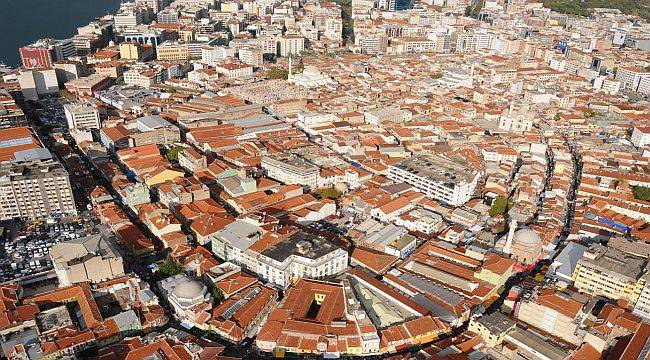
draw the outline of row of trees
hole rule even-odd
[[[647,0],[543,0],[544,7],[546,7],[558,12],[574,15],[589,16],[592,12],[594,8],[612,8],[621,10],[621,11],[626,14],[636,15],[650,21],[650,7],[648,4]]]

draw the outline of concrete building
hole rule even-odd
[[[49,255],[53,263],[54,268],[58,278],[60,287],[65,287],[76,283],[91,282],[95,283],[115,278],[124,275],[123,259],[118,247],[113,240],[102,234],[98,234],[56,244],[51,249]]]
[[[471,168],[463,158],[449,158],[438,155],[420,155],[406,159],[394,164],[389,165],[388,179],[408,183],[426,195],[427,197],[442,201],[453,206],[459,206],[470,200],[476,187],[480,173]]]
[[[297,232],[287,239],[268,248],[259,255],[256,272],[265,280],[282,288],[287,288],[293,281],[300,278],[321,279],[338,274],[346,269],[348,265],[348,252],[322,237],[303,232]]]
[[[207,160],[206,156],[199,153],[191,147],[189,147],[179,152],[178,159],[179,165],[187,171],[193,173],[203,169],[207,168]]]
[[[487,346],[492,348],[503,343],[506,334],[515,328],[515,322],[506,316],[498,312],[494,312],[494,313],[476,318],[472,318],[469,323],[468,330],[479,335]]]
[[[647,146],[650,142],[650,127],[635,127],[632,133],[631,137],[631,141],[634,146],[641,148]]]
[[[583,257],[579,260],[573,275],[574,285],[579,291],[595,296],[603,296],[615,300],[624,299],[633,304],[636,303],[645,285],[645,278],[642,276],[646,270],[646,260],[629,255],[618,249],[595,244],[585,251]]]
[[[157,53],[157,59],[163,61],[171,61],[188,60],[190,56],[189,51],[188,45],[185,43],[166,41],[163,43],[158,45],[156,49]]]
[[[580,319],[584,315],[582,309],[586,302],[587,298],[574,294],[576,299],[572,298],[569,294],[560,293],[550,289],[544,289],[539,293],[534,295],[529,299],[522,301],[517,308],[516,317],[521,320],[548,333],[558,337],[570,343],[577,345],[581,344],[585,333],[579,330]]]
[[[295,184],[304,186],[308,186],[313,188],[317,187],[319,172],[319,168],[306,160],[296,156],[284,159],[282,159],[270,156],[264,156],[261,161],[261,167],[266,171],[268,176],[286,184]]]
[[[286,57],[290,54],[298,55],[304,50],[305,44],[305,38],[299,35],[284,35],[279,38],[280,52],[280,56]]]
[[[615,79],[621,81],[625,90],[635,91],[639,91],[640,85],[643,79],[650,78],[650,72],[644,69],[635,67],[624,67],[619,69],[616,74]]]
[[[40,96],[58,93],[59,89],[58,81],[56,75],[56,70],[51,68],[42,68],[44,69],[24,70],[19,71],[17,78],[24,98],[27,100],[37,100]]]
[[[6,220],[15,218],[30,219],[43,219],[55,214],[76,214],[76,209],[68,174],[61,164],[53,160],[47,150],[43,149],[21,151],[16,154],[17,159],[9,166],[0,169],[0,219]],[[31,161],[35,156],[39,161]]]
[[[96,107],[86,104],[64,104],[64,110],[69,129],[87,130],[94,129],[99,129],[101,126],[99,113]]]
[[[27,120],[24,113],[21,108],[17,105],[13,97],[5,89],[0,89],[0,129],[12,128],[26,126],[27,124]]]

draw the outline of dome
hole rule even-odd
[[[313,75],[320,74],[320,73],[319,69],[315,66],[311,65],[306,65],[303,70],[303,74],[315,74]]]
[[[531,245],[539,245],[541,242],[541,238],[539,234],[532,230],[528,228],[524,228],[516,231],[514,235],[513,242],[514,244]]]
[[[172,295],[179,299],[187,299],[189,300],[198,298],[203,296],[204,290],[204,285],[197,281],[189,280],[191,281],[184,282],[180,284],[173,290]]]

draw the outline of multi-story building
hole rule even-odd
[[[637,302],[645,284],[644,274],[646,267],[646,260],[629,255],[618,249],[595,244],[586,251],[578,262],[573,274],[574,286],[580,291],[595,296],[603,296],[615,300],[624,299],[633,304]]]
[[[641,148],[647,146],[650,142],[650,127],[635,127],[632,133],[631,137],[631,141],[634,146]]]
[[[64,110],[69,129],[87,130],[94,129],[98,129],[101,127],[99,111],[93,106],[86,104],[64,104]]]
[[[173,61],[184,60],[188,60],[190,56],[189,51],[188,45],[186,43],[174,42],[170,41],[166,41],[163,43],[158,45],[157,50],[157,60]]]
[[[645,279],[645,284],[633,309],[633,313],[641,317],[646,321],[650,321],[650,283],[649,279],[650,275],[647,273],[643,275],[644,281]]]
[[[145,21],[146,9],[135,7],[127,7],[119,10],[117,14],[114,17],[115,28],[119,29],[126,28],[132,28],[144,23]]]
[[[48,68],[53,66],[54,62],[68,59],[70,57],[76,55],[76,50],[74,44],[71,39],[58,40],[50,39],[41,39],[29,45],[20,48],[19,50],[24,68],[27,69]]]
[[[403,160],[395,164],[389,165],[388,179],[408,183],[430,198],[440,200],[452,206],[459,206],[470,200],[476,188],[480,173],[471,168],[465,159],[459,158],[449,158],[438,155],[420,155]]]
[[[266,171],[268,176],[287,184],[296,184],[315,188],[318,182],[319,168],[301,157],[293,156],[285,159],[281,159],[271,156],[264,156],[261,161],[261,167]]]
[[[76,214],[76,209],[68,174],[61,164],[51,159],[51,155],[44,149],[28,150],[29,153],[17,153],[17,160],[9,166],[0,169],[0,219],[6,220],[15,218],[30,219],[39,219],[46,218],[54,214]],[[34,157],[39,157],[44,160],[30,161]]]
[[[12,96],[4,89],[0,89],[0,128],[3,129],[10,128],[19,127],[27,125],[27,121],[24,113],[20,107],[16,103]]]
[[[526,299],[521,302],[517,308],[516,317],[521,320],[568,342],[576,345],[582,343],[584,332],[579,331],[579,325],[581,317],[585,314],[581,311],[585,304],[584,302],[573,298],[568,294],[559,293],[549,289],[544,289],[539,293],[533,295],[530,299]]]
[[[189,147],[179,152],[178,157],[179,165],[186,170],[192,173],[196,172],[203,169],[207,168],[207,160],[206,156],[199,153],[191,147]]]
[[[152,115],[139,118],[136,121],[136,127],[131,132],[129,136],[129,142],[130,146],[138,146],[156,144],[170,145],[175,143],[180,142],[180,132],[178,128],[161,117],[156,115]]]
[[[239,58],[243,63],[258,67],[262,66],[263,62],[263,51],[260,49],[239,49]]]
[[[635,67],[625,67],[618,69],[616,74],[615,79],[621,81],[624,89],[632,91],[639,91],[640,85],[642,80],[650,77],[650,71],[641,68]]]
[[[289,56],[289,54],[299,55],[304,49],[305,43],[305,38],[299,35],[284,35],[279,38],[280,51],[280,55],[284,57]]]
[[[331,243],[323,237],[317,236],[304,232],[297,232],[286,239],[266,249],[258,256],[256,273],[265,280],[282,288],[286,288],[295,280],[300,278],[321,279],[341,273],[348,267],[348,252]]]

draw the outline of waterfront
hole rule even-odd
[[[15,66],[19,65],[20,59],[17,48],[44,37],[59,38],[70,37],[76,33],[76,28],[86,24],[93,19],[109,13],[113,13],[118,9],[120,0],[0,0],[0,34],[4,34],[0,38],[0,60],[8,65]]]

